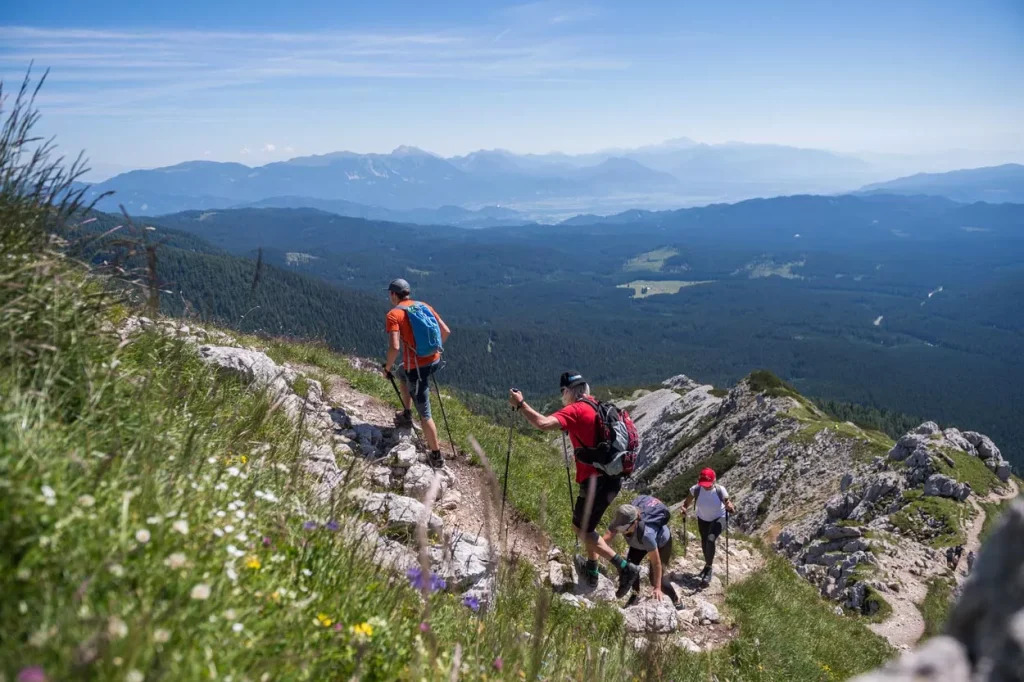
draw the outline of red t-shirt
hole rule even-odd
[[[561,409],[553,415],[559,422],[563,431],[567,431],[571,443],[574,449],[582,447],[592,448],[597,445],[596,421],[598,413],[592,406],[582,401],[578,401]],[[600,473],[593,466],[576,460],[576,483],[581,483]]]

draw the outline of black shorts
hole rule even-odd
[[[573,525],[587,532],[593,532],[599,524],[604,513],[612,503],[622,488],[622,478],[617,476],[613,477],[600,475],[587,480],[579,485],[579,493],[575,503],[573,514]],[[584,528],[583,517],[585,512],[588,489],[591,484],[597,485],[590,514]]]

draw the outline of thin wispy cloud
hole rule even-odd
[[[584,79],[626,67],[624,58],[604,56],[598,46],[579,36],[525,34],[506,28],[495,37],[493,27],[467,28],[445,32],[416,31],[387,33],[319,32],[96,30],[0,26],[0,75],[6,80],[19,78],[29,63],[52,70],[45,105],[64,111],[89,115],[172,97],[189,97],[208,91],[248,86],[293,87],[316,80],[336,83],[399,80],[510,80]]]

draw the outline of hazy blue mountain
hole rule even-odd
[[[1016,164],[1006,164],[998,166],[960,170],[943,173],[921,173],[885,182],[871,184],[862,188],[864,192],[883,192],[893,194],[920,194],[942,196],[959,202],[1024,203],[1024,165]]]
[[[311,208],[343,216],[362,218],[370,220],[427,225],[449,225],[472,228],[479,228],[506,225],[519,225],[530,222],[526,216],[515,210],[497,206],[488,206],[473,210],[451,205],[434,208],[425,208],[405,210],[395,210],[340,200],[319,199],[311,197],[295,196],[279,196],[248,203],[237,208]]]

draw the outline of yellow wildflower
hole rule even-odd
[[[274,591],[270,596],[271,599],[276,603],[280,603],[281,598],[280,593],[279,591]]]
[[[319,613],[317,619],[323,627],[328,627],[332,625],[333,621],[328,615],[324,613]]]
[[[249,556],[246,561],[246,566],[251,569],[256,570],[261,569],[261,563],[258,557],[254,556]]]
[[[373,634],[373,626],[367,622],[351,626],[350,631],[358,637],[362,637],[371,638]]]
[[[240,458],[240,462],[243,464],[247,463],[247,456],[245,455],[241,455]]]

